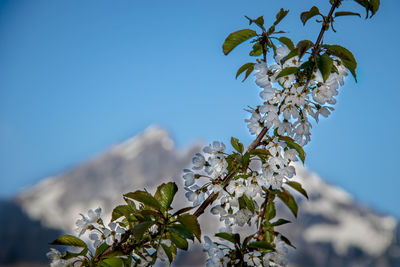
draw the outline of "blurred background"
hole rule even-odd
[[[234,78],[238,67],[254,59],[248,56],[249,46],[244,44],[225,57],[222,52],[222,42],[230,32],[248,27],[245,15],[254,18],[263,15],[267,26],[272,23],[281,7],[291,10],[279,27],[295,42],[305,39],[315,41],[321,27],[312,18],[304,27],[299,18],[301,12],[316,4],[325,15],[329,9],[329,1],[265,0],[176,1],[38,0],[0,0],[0,233],[0,266],[23,266],[46,265],[47,244],[61,232],[72,232],[77,215],[100,205],[107,211],[120,200],[122,193],[146,186],[150,188],[172,178],[180,182],[182,169],[188,166],[192,156],[203,145],[218,139],[228,145],[232,135],[248,145],[252,140],[244,122],[248,115],[244,108],[259,104],[259,90],[251,78],[242,83]],[[341,90],[333,115],[313,126],[311,143],[305,147],[307,155],[305,167],[299,167],[299,177],[311,193],[311,201],[302,203],[300,218],[290,234],[299,248],[291,253],[293,266],[400,266],[398,223],[400,216],[400,179],[397,169],[398,153],[400,149],[398,101],[400,94],[398,82],[399,2],[395,0],[382,1],[380,9],[372,19],[365,20],[365,11],[353,1],[344,1],[341,9],[361,13],[362,18],[352,16],[336,18],[336,33],[328,31],[323,41],[328,44],[340,44],[353,52],[358,63],[358,84],[350,76]],[[177,266],[193,265],[193,257],[188,253],[177,262]]]

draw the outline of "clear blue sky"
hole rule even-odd
[[[308,39],[315,40],[320,27],[311,21],[304,28],[300,23],[299,12],[324,1],[322,10],[327,13],[328,1],[283,0],[279,1],[238,1],[228,0],[178,1],[44,0],[1,0],[0,8],[0,196],[9,196],[47,176],[59,173],[105,150],[110,146],[140,132],[151,124],[158,124],[169,130],[180,148],[200,138],[206,142],[220,140],[227,142],[232,135],[248,143],[252,140],[243,121],[248,115],[243,109],[248,105],[258,105],[258,89],[252,81],[242,83],[233,78],[238,67],[249,60],[247,47],[240,48],[227,57],[222,54],[221,44],[228,33],[247,26],[244,14],[253,17],[264,15],[267,23],[271,23],[280,7],[290,8],[291,12],[281,26],[295,40]],[[306,165],[332,183],[339,185],[355,195],[357,199],[382,211],[400,217],[400,179],[397,168],[399,164],[399,115],[398,103],[400,98],[398,45],[399,41],[398,14],[400,2],[396,0],[384,0],[377,15],[371,21],[348,16],[338,20],[336,24],[337,33],[328,32],[325,43],[340,44],[353,51],[359,63],[357,85],[350,77],[340,94],[334,115],[314,126],[311,144],[306,147],[307,154]],[[348,9],[356,9],[364,15],[364,11],[348,0],[343,2]]]

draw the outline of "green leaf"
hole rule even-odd
[[[115,207],[112,212],[112,216],[111,221],[114,221],[118,219],[123,216],[125,217],[129,217],[132,212],[132,209],[127,205],[120,205],[116,207]]]
[[[187,250],[188,248],[188,243],[186,239],[177,234],[173,232],[171,232],[170,235],[170,239],[176,246],[178,248],[183,250]]]
[[[254,44],[253,47],[252,51],[250,51],[249,55],[252,56],[256,56],[254,57],[260,56],[263,52],[262,45],[258,42]]]
[[[242,143],[240,143],[238,139],[234,137],[231,137],[231,142],[232,146],[237,152],[242,153],[243,153],[244,149],[244,147]]]
[[[194,236],[192,232],[187,228],[184,225],[180,224],[175,224],[171,227],[171,231],[172,230],[180,235],[185,238],[189,239],[194,240]]]
[[[285,62],[291,58],[292,58],[298,55],[298,49],[296,48],[292,50],[285,56],[285,57],[281,59],[281,64],[285,63]]]
[[[266,250],[274,250],[274,249],[273,245],[269,243],[266,241],[258,241],[250,243],[249,244],[248,246],[252,248],[256,248]]]
[[[220,238],[224,239],[234,244],[240,244],[240,236],[239,234],[235,234],[224,232],[219,232],[221,233],[217,233],[214,235]]]
[[[276,215],[276,211],[275,204],[273,201],[269,201],[267,205],[265,211],[265,216],[264,214],[265,219],[269,221],[269,220],[273,219]]]
[[[124,265],[124,263],[122,259],[117,257],[112,257],[104,259],[100,262],[100,266],[103,267],[123,267]]]
[[[84,241],[74,236],[70,235],[64,235],[59,237],[51,243],[49,244],[52,245],[62,245],[75,247],[79,247],[86,248],[87,246]]]
[[[236,78],[242,73],[247,70],[251,68],[252,69],[251,72],[254,68],[255,63],[250,62],[248,63],[247,63],[240,67],[237,72],[236,77]],[[242,80],[244,81],[248,76],[247,74],[246,77]]]
[[[298,207],[296,202],[293,196],[284,188],[281,189],[284,191],[278,191],[278,196],[282,201],[291,211],[295,217],[297,217]]]
[[[308,11],[306,11],[301,13],[300,18],[303,23],[304,26],[308,20],[313,17],[317,15],[320,15],[319,9],[315,6],[314,6]]]
[[[136,192],[131,192],[124,195],[124,197],[130,198],[140,202],[150,207],[160,211],[160,210],[164,209],[163,208],[158,200],[153,197],[152,195],[147,192],[143,191],[134,191]]]
[[[86,248],[81,249],[81,252],[75,253],[69,252],[71,251],[66,251],[66,254],[61,257],[62,259],[66,260],[80,256],[85,256],[87,254],[88,250],[87,246]]]
[[[317,65],[322,75],[324,82],[327,80],[331,72],[333,63],[333,59],[327,54],[326,53],[318,57],[317,58]]]
[[[174,259],[173,254],[171,248],[164,244],[161,244],[162,247],[165,252],[165,254],[167,255],[170,265]]]
[[[246,71],[244,79],[241,81],[244,82],[252,72],[254,69],[254,65],[252,66],[250,66]]]
[[[375,15],[375,14],[378,10],[380,5],[380,0],[370,0],[370,8],[372,15],[371,13],[371,17]]]
[[[278,78],[293,74],[293,73],[297,73],[299,70],[299,68],[297,67],[288,67],[286,68],[285,68],[278,74],[276,78]]]
[[[140,240],[143,236],[146,231],[152,226],[157,223],[154,221],[144,221],[140,223],[134,226],[134,227],[132,230],[132,232],[134,236],[137,240]]]
[[[300,60],[304,54],[311,48],[314,46],[313,42],[309,40],[301,40],[303,41],[299,41],[297,45],[297,51],[299,58]]]
[[[327,54],[331,54],[336,56],[340,58],[345,67],[351,72],[356,81],[357,81],[355,70],[357,66],[357,63],[352,53],[347,49],[341,46],[337,45],[323,45],[323,47],[327,49],[326,52]]]
[[[169,210],[171,208],[170,206],[178,189],[177,185],[174,182],[170,182],[166,184],[164,183],[159,186],[158,187],[154,196],[154,197],[161,205],[165,210]]]
[[[287,37],[281,37],[277,39],[279,40],[279,41],[284,44],[291,50],[295,49],[294,45],[291,39]]]
[[[288,238],[286,236],[282,235],[280,237],[282,241],[286,243],[288,245],[294,248],[295,249],[297,248],[293,245],[292,244]]]
[[[293,181],[288,181],[285,183],[291,187],[296,190],[308,199],[309,199],[308,195],[306,191],[302,186],[300,183]]]
[[[276,18],[276,22],[275,20],[274,25],[276,25],[288,14],[289,10],[284,10],[282,7],[278,13],[277,12]]]
[[[361,17],[362,16],[358,13],[345,11],[338,11],[340,12],[335,12],[335,16],[334,14],[335,17],[344,16],[353,15]]]
[[[196,215],[184,214],[178,217],[178,221],[182,223],[185,227],[193,233],[199,241],[201,244],[201,231],[200,226],[198,222]]]
[[[252,21],[258,25],[258,26],[262,28],[264,24],[264,21],[263,16],[261,16],[256,19]]]
[[[244,29],[232,33],[226,38],[223,44],[223,52],[226,56],[227,55],[238,45],[251,38],[257,35],[257,34],[254,30],[248,29]]]
[[[246,194],[243,194],[242,197],[244,200],[246,204],[247,209],[253,213],[255,212],[255,206],[253,200],[247,197]]]
[[[276,226],[285,225],[283,224],[292,223],[289,221],[284,219],[281,219],[277,220],[278,221],[272,223],[271,225],[275,227]]]
[[[105,242],[103,243],[97,248],[95,252],[95,256],[96,258],[103,254],[104,250],[105,252],[110,246]]]
[[[295,142],[293,139],[287,136],[280,136],[279,139],[285,142],[288,147],[296,150],[298,154],[300,159],[301,159],[303,163],[304,165],[305,159],[305,153],[303,147]]]

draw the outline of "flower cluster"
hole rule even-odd
[[[344,77],[348,75],[347,69],[344,66],[339,58],[335,57],[332,59],[334,72],[330,73],[329,77],[325,80],[320,70],[314,68],[310,78],[305,78],[297,72],[282,76],[282,72],[291,68],[299,68],[301,61],[297,55],[288,59],[290,51],[285,44],[276,49],[275,64],[269,65],[263,61],[256,64],[255,69],[256,84],[262,88],[260,96],[264,103],[249,111],[251,115],[250,119],[246,119],[247,125],[251,134],[258,135],[264,127],[274,130],[276,129],[279,135],[286,135],[292,138],[301,145],[306,145],[310,140],[310,130],[312,126],[309,120],[310,116],[319,122],[319,114],[327,118],[333,109],[332,105],[336,104],[336,99],[334,98],[338,93],[339,85],[344,85]]]
[[[223,240],[219,242],[212,241],[208,236],[204,236],[204,243],[203,247],[208,256],[206,267],[222,267],[231,266],[227,264],[230,263],[236,264],[239,266],[252,266],[279,267],[287,265],[287,259],[288,249],[286,243],[282,241],[279,235],[274,240],[275,245],[274,251],[267,252],[265,251],[259,251],[255,249],[242,251],[237,251],[237,245],[233,249],[230,243]]]

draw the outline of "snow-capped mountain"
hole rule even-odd
[[[101,155],[65,173],[47,178],[18,196],[17,201],[25,212],[34,220],[40,220],[44,225],[67,232],[73,232],[76,220],[80,213],[85,213],[90,209],[101,206],[106,214],[110,214],[112,207],[121,202],[123,193],[145,188],[151,192],[162,182],[174,180],[182,189],[182,169],[189,167],[193,155],[201,149],[200,144],[196,144],[183,151],[176,151],[173,141],[165,130],[157,127],[151,127],[141,134],[113,147]],[[308,192],[310,197],[308,201],[299,196],[299,216],[297,220],[290,215],[285,207],[281,207],[281,214],[295,223],[281,228],[298,248],[291,252],[291,266],[400,266],[399,228],[398,223],[394,218],[380,215],[355,202],[351,195],[339,188],[325,183],[319,176],[298,164],[296,179],[300,180]],[[194,254],[185,253],[175,265],[183,266],[204,260],[206,256],[195,252],[197,259],[193,260]],[[204,232],[209,232],[219,226],[211,215],[206,215],[201,219]],[[185,206],[184,192],[181,188],[178,192],[178,207]]]

